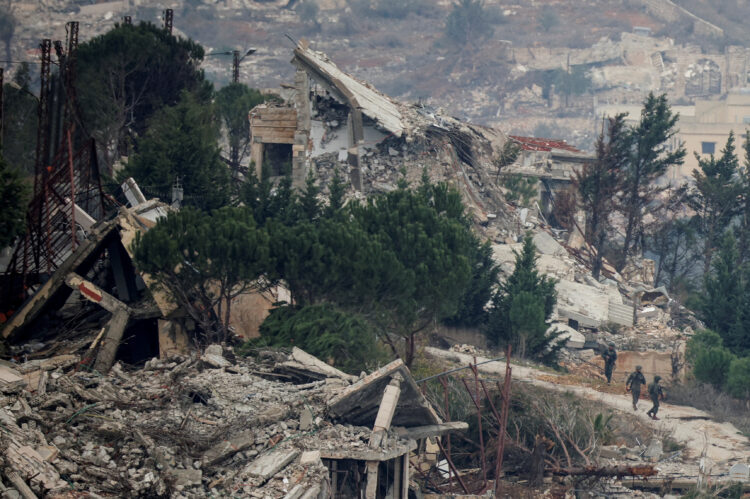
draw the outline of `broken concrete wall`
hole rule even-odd
[[[293,166],[295,136],[297,132],[298,120],[296,108],[286,107],[270,106],[266,104],[262,104],[252,109],[249,115],[251,139],[251,159],[255,165],[257,179],[262,177],[264,162],[274,163],[278,159],[275,154],[272,161],[270,157],[272,148],[281,149],[288,148],[288,159],[292,168]],[[268,172],[273,175],[283,174],[285,172]]]
[[[663,380],[668,380],[672,379],[672,369],[671,352],[657,351],[647,351],[643,352],[620,350],[618,354],[615,371],[613,375],[613,381],[624,383],[630,373],[634,372],[637,365],[641,365],[644,375],[649,383],[653,382],[653,377],[657,375],[661,376]],[[603,361],[599,356],[592,360],[603,368]],[[684,355],[684,343],[679,346]],[[680,378],[684,377],[684,369],[680,374]]]

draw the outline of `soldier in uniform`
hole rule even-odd
[[[658,411],[659,407],[659,400],[664,398],[664,393],[662,388],[659,382],[661,378],[660,376],[655,376],[653,383],[648,386],[649,394],[651,399],[653,403],[653,407],[646,413],[654,420],[660,420],[656,415]]]
[[[638,364],[635,371],[631,373],[627,379],[626,384],[626,391],[630,391],[632,393],[633,407],[634,411],[637,410],[637,403],[639,399],[641,390],[641,386],[646,384],[646,380],[642,372],[642,367]]]
[[[608,384],[610,384],[617,357],[617,354],[614,347],[615,347],[614,343],[610,342],[608,348],[605,352],[601,354],[604,360],[605,364],[605,374]]]

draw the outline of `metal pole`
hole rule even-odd
[[[477,400],[476,404],[478,413],[478,425],[480,444],[480,454],[482,462],[483,486],[483,490],[486,486],[487,482],[486,463],[485,450],[483,436],[481,403],[482,401],[479,389],[478,369],[476,367],[476,357],[474,357],[474,366],[471,368],[474,375],[475,387],[475,396]]]
[[[443,387],[444,393],[444,416],[445,422],[450,422],[450,412],[448,391],[448,387],[447,382],[443,376],[439,380]],[[447,454],[445,449],[440,445],[441,449],[446,456],[446,460],[450,460],[451,447],[451,443],[450,432],[445,435],[447,451]],[[450,466],[448,471],[449,479],[449,486],[453,487],[452,486],[452,480],[451,469]],[[435,439],[440,443],[440,437]]]
[[[164,29],[171,35],[172,35],[173,29],[173,10],[171,9],[166,9],[164,12]]]
[[[233,53],[233,83],[239,83],[239,73],[240,57],[240,53],[238,50],[234,50]]]
[[[71,232],[72,241],[71,244],[71,253],[75,250],[77,245],[75,216],[76,196],[76,191],[75,178],[72,141],[70,128],[68,128],[67,133],[68,162],[70,181],[70,189],[71,203],[70,210]]]
[[[498,497],[500,490],[500,477],[502,473],[502,468],[505,438],[510,400],[511,376],[512,370],[510,366],[511,347],[509,344],[506,349],[506,369],[505,378],[502,386],[503,404],[501,411],[502,412],[499,432],[498,433],[498,444],[496,460],[495,483],[495,496]]]

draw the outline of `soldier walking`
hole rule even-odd
[[[601,355],[604,360],[605,364],[605,374],[608,384],[610,384],[617,357],[617,354],[615,350],[615,346],[613,342],[610,342],[607,350],[603,353]]]
[[[631,373],[627,379],[626,384],[626,391],[630,391],[632,394],[633,407],[634,411],[637,410],[637,405],[640,395],[641,390],[641,386],[646,384],[646,380],[642,372],[642,366],[637,365],[634,372]]]
[[[660,404],[659,403],[660,399],[663,399],[664,395],[663,389],[659,383],[661,376],[655,376],[654,380],[655,381],[648,386],[649,394],[653,404],[653,406],[647,413],[651,418],[655,420],[660,420],[656,415],[659,409]]]

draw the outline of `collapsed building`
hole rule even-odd
[[[198,497],[241,494],[251,497],[305,498],[352,497],[407,499],[412,484],[409,457],[423,439],[468,428],[465,423],[443,424],[399,359],[361,378],[345,374],[296,348],[288,354],[262,351],[256,359],[235,358],[232,351],[213,344],[200,356],[173,356],[162,360],[155,358],[139,371],[127,371],[117,362],[108,376],[81,368],[83,359],[76,355],[61,355],[40,361],[35,359],[15,366],[0,363],[0,420],[3,424],[4,450],[1,461],[6,479],[25,497],[75,497],[80,491],[107,496]]]
[[[425,170],[432,180],[449,180],[460,190],[471,211],[480,221],[487,222],[489,217],[499,223],[512,220],[512,216],[498,216],[509,213],[501,191],[492,178],[493,160],[509,138],[499,130],[465,123],[420,104],[408,105],[392,99],[365,82],[360,81],[338,68],[325,54],[312,50],[304,39],[295,49],[292,62],[297,68],[294,87],[282,90],[286,99],[284,104],[263,104],[250,111],[251,157],[259,177],[267,164],[267,175],[290,173],[295,186],[301,186],[310,170],[326,185],[336,169],[349,180],[357,196],[393,190],[403,175],[409,183],[417,183]],[[509,234],[512,227],[502,227],[501,232]]]
[[[409,489],[417,490],[411,469],[443,484],[464,475],[451,467],[449,448],[433,452],[447,461],[418,462],[430,438],[468,428],[464,422],[445,423],[423,395],[408,369],[398,360],[368,375],[353,378],[296,349],[289,354],[262,352],[253,360],[239,359],[232,350],[213,345],[200,355],[191,348],[196,323],[134,265],[131,244],[137,234],[152,227],[172,207],[144,197],[132,181],[123,186],[130,208],[121,207],[113,219],[84,217],[79,205],[62,202],[55,209],[63,223],[90,222],[66,252],[60,252],[44,277],[25,290],[28,296],[2,327],[2,337],[12,341],[12,362],[1,362],[0,413],[9,443],[3,463],[7,480],[20,491],[64,497],[72,489],[112,495],[140,494],[191,497],[242,492],[259,497],[409,497]],[[494,243],[493,252],[504,273],[510,274],[521,233],[533,229],[541,271],[559,278],[554,327],[565,330],[566,361],[591,360],[604,341],[615,341],[621,349],[634,339],[652,350],[679,339],[676,329],[666,327],[674,306],[665,291],[653,286],[653,267],[646,259],[620,273],[605,261],[603,282],[593,281],[588,270],[592,252],[578,234],[553,229],[545,222],[545,210],[553,210],[556,193],[569,186],[572,174],[592,157],[560,141],[507,135],[497,130],[465,123],[424,106],[399,103],[338,69],[325,55],[314,51],[303,41],[295,50],[296,82],[285,105],[264,104],[251,110],[252,155],[258,174],[290,175],[299,187],[311,171],[325,184],[336,169],[347,175],[356,197],[395,189],[401,177],[415,184],[425,171],[432,180],[447,180],[460,190],[479,230]],[[495,160],[509,139],[523,148],[519,160],[505,171],[539,178],[541,206],[536,216],[505,203]],[[640,361],[648,374],[662,374],[666,359],[642,352],[621,356],[622,370]],[[143,369],[131,371],[125,366],[146,363]]]

